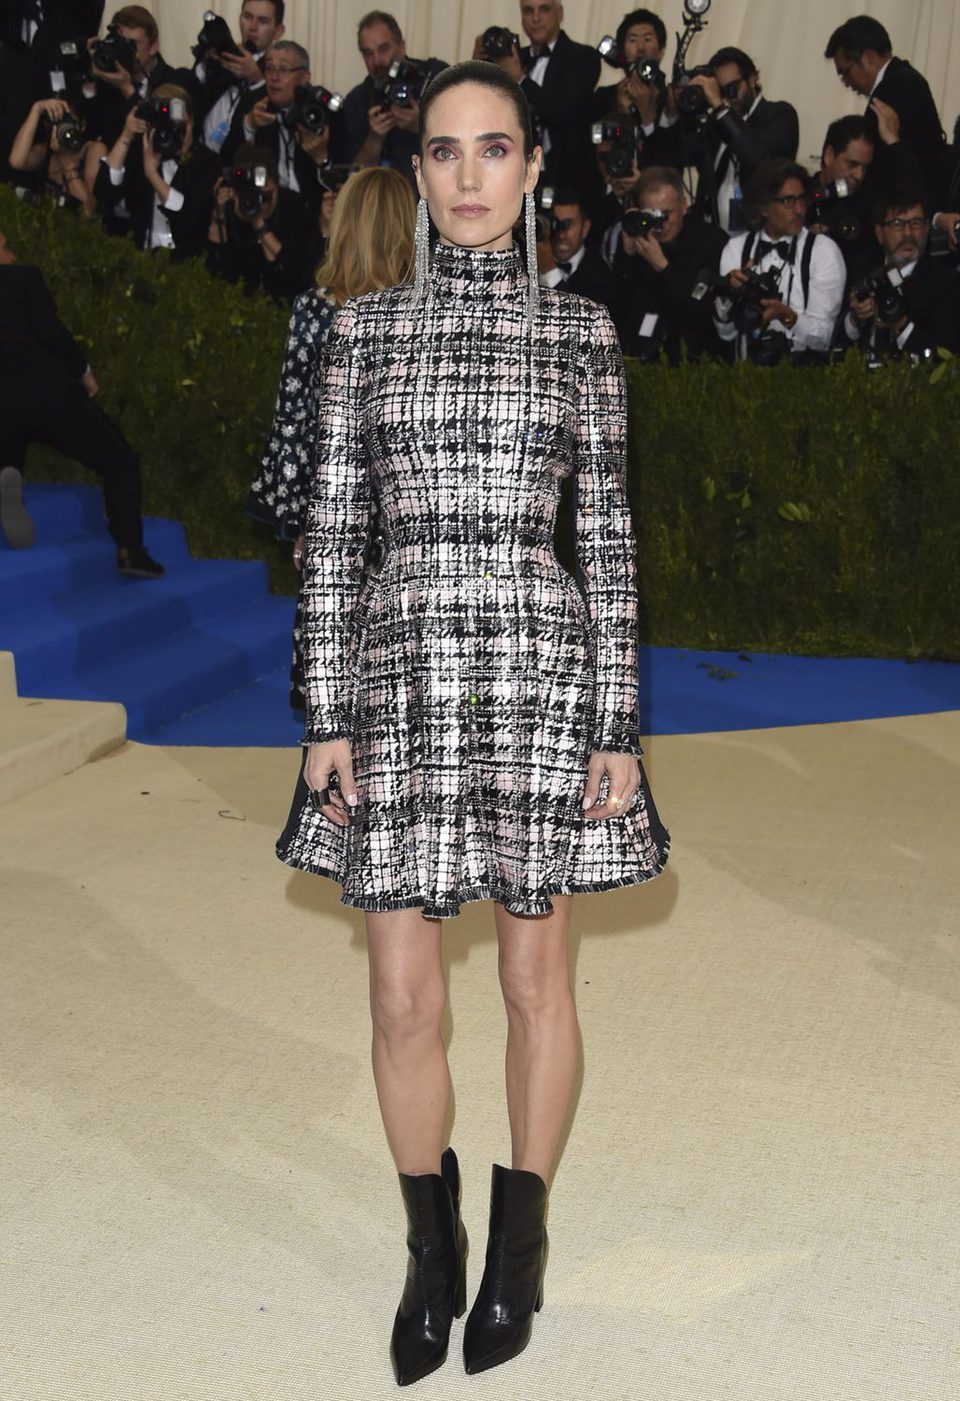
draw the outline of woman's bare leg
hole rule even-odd
[[[450,1097],[450,1075],[441,1028],[446,992],[441,950],[441,921],[424,918],[418,908],[366,914],[373,1030],[372,1059],[379,1104],[388,1141],[398,1172],[406,1174],[439,1173]]]
[[[572,896],[554,896],[552,915],[532,919],[510,915],[500,903],[495,905],[501,987],[507,1012],[506,1091],[512,1142],[512,1167],[536,1173],[549,1185],[576,1083],[581,1050],[580,1031],[569,977],[568,941]]]

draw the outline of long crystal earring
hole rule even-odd
[[[527,317],[531,325],[536,316],[539,303],[539,273],[537,257],[536,224],[536,213],[535,196],[531,191],[525,194],[525,226],[527,273],[528,279]]]
[[[415,261],[414,302],[419,305],[425,298],[429,273],[430,253],[429,213],[427,201],[421,197],[418,204],[415,233]]]

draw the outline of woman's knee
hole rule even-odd
[[[389,1042],[399,1042],[439,1033],[446,997],[445,985],[442,976],[428,981],[401,977],[381,977],[371,979],[371,1013],[375,1033]]]
[[[525,1020],[537,1020],[567,1007],[572,995],[570,985],[566,954],[549,957],[527,951],[519,954],[502,949],[499,966],[500,981],[504,1002],[508,1012]]]

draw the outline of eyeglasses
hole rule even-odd
[[[780,204],[788,209],[792,209],[799,204],[805,207],[809,204],[809,196],[805,194],[790,195],[773,197],[771,202]]]
[[[929,221],[926,217],[916,217],[905,219],[901,217],[895,217],[881,222],[881,226],[890,228],[897,232],[908,228],[914,232],[920,232],[926,227]]]
[[[294,67],[266,64],[264,67],[264,73],[269,76],[283,76],[300,71],[306,71],[304,64]]]

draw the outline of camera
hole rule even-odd
[[[627,62],[621,58],[615,38],[607,34],[597,46],[597,50],[604,61],[610,66],[621,69],[628,76],[636,74],[642,82],[652,85],[662,86],[665,81],[658,62],[646,56]]]
[[[386,81],[379,89],[381,111],[386,112],[393,106],[408,108],[419,100],[429,80],[427,71],[406,59],[397,59],[390,65]]]
[[[608,178],[619,179],[631,175],[635,164],[640,144],[636,121],[631,118],[609,117],[592,125],[592,140],[595,145],[613,143],[610,149],[600,157]]]
[[[750,336],[747,343],[747,354],[751,362],[759,366],[772,366],[778,364],[792,352],[792,345],[790,338],[783,333],[767,328]]]
[[[848,182],[842,178],[825,185],[815,181],[811,188],[810,222],[822,225],[826,233],[837,241],[852,241],[860,237],[862,229],[861,222],[856,216],[836,207],[852,193]]]
[[[519,35],[504,27],[490,26],[483,32],[481,44],[485,58],[492,60],[509,55],[515,47],[519,48]]]
[[[38,124],[36,137],[40,141],[44,141],[55,135],[60,148],[72,154],[78,153],[84,145],[84,121],[69,111],[65,116],[52,123],[44,116]]]
[[[738,332],[749,337],[757,335],[762,326],[764,310],[762,300],[769,298],[780,298],[780,288],[778,271],[771,268],[762,273],[746,268],[746,281],[738,288],[727,283],[724,295],[733,302],[731,319]]]
[[[331,116],[339,110],[343,102],[343,97],[332,93],[324,87],[302,84],[295,89],[291,106],[281,116],[281,123],[290,130],[295,130],[298,126],[302,126],[312,133],[318,134],[324,131]]]
[[[706,115],[709,109],[709,105],[706,94],[700,86],[689,86],[692,79],[699,76],[716,77],[716,70],[710,65],[700,65],[690,70],[684,70],[676,80],[680,88],[677,100],[678,110],[687,117],[699,118]],[[731,103],[738,95],[741,80],[738,78],[720,86],[721,95]]]
[[[324,188],[337,195],[350,177],[363,167],[354,164],[336,163],[328,163],[321,168],[321,177]]]
[[[152,97],[138,104],[135,115],[146,122],[153,131],[153,145],[156,152],[163,160],[178,157],[182,150],[187,120],[186,106],[181,98]]]
[[[69,86],[74,82],[88,80],[92,77],[91,68],[91,54],[85,39],[79,38],[62,41],[59,46],[63,69]]]
[[[222,169],[221,187],[234,190],[239,214],[246,219],[253,219],[265,205],[269,197],[267,186],[268,174],[265,165],[239,163]]]
[[[226,21],[214,12],[209,10],[203,13],[203,23],[196,42],[191,51],[195,59],[199,61],[212,59],[215,53],[225,53],[240,57],[241,51],[234,40]]]
[[[898,268],[893,267],[887,268],[883,267],[863,279],[852,288],[852,295],[860,303],[872,298],[876,301],[878,322],[883,325],[894,325],[906,311],[904,297],[901,289],[904,279]]]
[[[105,38],[96,40],[92,47],[91,56],[93,66],[105,73],[115,73],[119,70],[123,70],[132,76],[137,66],[137,56],[135,44],[121,34],[116,23],[108,26]]]
[[[632,237],[649,237],[664,229],[668,221],[668,215],[661,210],[637,209],[629,209],[624,214],[622,224],[623,232]]]

